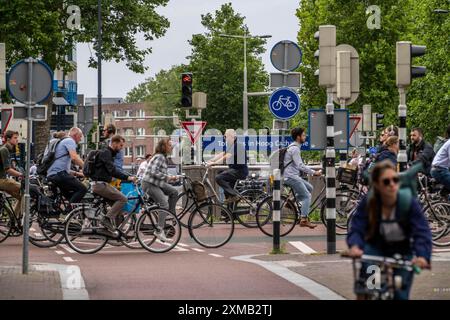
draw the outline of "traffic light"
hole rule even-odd
[[[374,131],[377,131],[383,128],[384,128],[383,119],[384,121],[384,114],[373,113],[372,126]]]
[[[422,66],[412,66],[412,58],[424,55],[426,52],[426,46],[412,45],[411,42],[405,41],[401,41],[396,43],[396,83],[397,87],[406,87],[410,85],[412,78],[421,77],[425,76],[426,72],[426,67]]]
[[[193,93],[192,86],[192,73],[182,73],[182,87],[181,106],[187,108],[192,107],[192,91]]]
[[[104,131],[104,127],[103,125],[99,125],[98,127],[98,131],[97,135],[98,134],[97,140],[98,142],[102,142],[107,138],[103,135]]]
[[[335,86],[336,82],[336,27],[332,25],[325,25],[323,26],[319,26],[319,30],[314,34],[314,38],[319,41],[319,48],[314,54],[315,58],[319,59],[319,69],[315,71],[315,75],[319,77],[319,85],[326,87],[331,87]]]

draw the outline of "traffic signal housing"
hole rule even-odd
[[[426,72],[426,66],[412,66],[412,58],[424,55],[426,52],[426,46],[414,45],[407,41],[401,41],[396,43],[396,86],[400,88],[401,87],[406,87],[410,85],[413,78],[421,77],[425,76]]]
[[[181,103],[182,107],[188,108],[192,107],[192,91],[193,93],[192,86],[192,73],[182,73],[181,79],[182,81],[182,90]]]
[[[335,86],[336,82],[336,27],[332,25],[325,25],[319,26],[319,30],[314,34],[314,38],[319,41],[319,48],[314,54],[315,58],[319,59],[319,69],[315,71],[315,75],[319,77],[319,85],[326,87],[331,87]]]
[[[372,122],[373,130],[376,131],[377,131],[384,128],[384,124],[383,121],[385,116],[384,115],[384,114],[373,113],[373,117]]]

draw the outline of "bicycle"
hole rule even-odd
[[[234,223],[231,212],[225,207],[219,203],[213,202],[213,196],[203,194],[201,195],[194,191],[193,182],[188,176],[181,176],[184,190],[183,196],[185,201],[182,211],[178,213],[178,217],[183,217],[190,211],[187,226],[190,236],[200,245],[207,248],[217,248],[223,246],[232,238],[234,231]]]
[[[245,189],[243,191],[235,193],[239,198],[239,200],[226,206],[231,213],[232,219],[237,221],[242,225],[249,228],[257,228],[256,219],[256,214],[257,206],[256,202],[265,197],[268,194],[263,190],[256,189]],[[187,227],[187,223],[182,220],[188,214],[189,209],[192,205],[192,201],[188,199],[186,189],[178,196],[177,207],[177,216],[184,227]],[[209,194],[209,198],[211,202],[222,206],[222,204],[209,178],[209,172],[210,168],[203,163],[203,167],[205,168],[205,172],[202,177],[201,184],[206,188],[205,192]],[[243,179],[236,182],[235,190],[243,184],[245,188],[245,183]],[[251,181],[250,185],[255,185],[255,183]]]
[[[281,95],[278,100],[273,102],[272,105],[272,109],[276,111],[280,110],[282,106],[283,107],[287,108],[288,111],[292,111],[296,109],[297,106],[295,102],[291,101],[290,100],[291,97],[288,96],[285,98]]]
[[[395,297],[395,292],[405,286],[404,285],[402,275],[395,274],[395,270],[404,270],[418,274],[420,274],[421,269],[413,264],[412,262],[397,254],[392,257],[377,256],[371,255],[363,255],[359,258],[350,257],[346,251],[340,255],[343,257],[352,258],[352,262],[354,283],[354,291],[358,300],[393,300]],[[373,269],[376,273],[373,278],[375,282],[368,277],[373,273],[369,272],[368,266],[372,266],[377,267]]]
[[[361,191],[350,189],[343,185],[341,188],[336,190],[336,234],[344,236],[347,232],[347,225],[348,217],[352,215],[356,207],[357,202],[362,198]],[[292,188],[285,186],[281,196],[280,219],[280,236],[286,236],[291,232],[299,221],[299,215],[301,211],[301,204],[296,199],[295,194]],[[257,224],[260,230],[266,235],[272,237],[273,233],[272,207],[273,199],[272,195],[269,195],[258,204],[256,215]],[[310,206],[309,215],[320,207],[320,217],[323,224],[327,227],[326,210],[326,188],[325,184],[319,194]],[[322,176],[324,183],[326,177]]]
[[[108,212],[108,200],[94,194],[94,200],[92,205],[82,205],[72,210],[67,219],[65,226],[65,235],[68,245],[74,250],[82,254],[92,254],[101,250],[109,240],[121,241],[125,246],[130,247],[132,242],[137,238],[141,246],[149,252],[158,253],[168,252],[178,244],[181,236],[181,227],[176,215],[169,211],[161,208],[156,204],[136,186],[138,202],[135,204],[142,207],[140,218],[136,222],[136,215],[133,210],[131,213],[126,215],[114,233],[112,233],[104,228],[101,221]],[[160,217],[164,217],[164,232],[167,238],[165,242],[158,239],[154,232],[158,230],[158,222]]]
[[[23,235],[22,219],[17,217],[14,212],[12,201],[12,197],[8,196],[4,193],[0,191],[0,243],[6,240],[9,236],[16,237]]]

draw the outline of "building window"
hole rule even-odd
[[[132,153],[132,148],[128,146],[124,148],[124,156],[127,157],[131,157]]]
[[[137,130],[137,134],[135,135],[140,136],[145,136],[145,128],[138,128]]]
[[[120,116],[120,112],[116,110],[117,111],[113,111],[113,117],[117,118],[118,117]]]
[[[137,111],[137,117],[140,118],[145,118],[145,110],[141,110],[143,109]]]
[[[136,156],[139,157],[144,157],[145,155],[145,146],[137,146],[136,149]]]
[[[125,130],[125,131],[124,135],[127,136],[133,136],[134,134],[133,129],[131,128],[127,128],[123,130]]]

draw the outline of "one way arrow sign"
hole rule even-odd
[[[184,121],[180,123],[187,133],[193,145],[196,142],[207,123],[208,122],[202,121]]]

